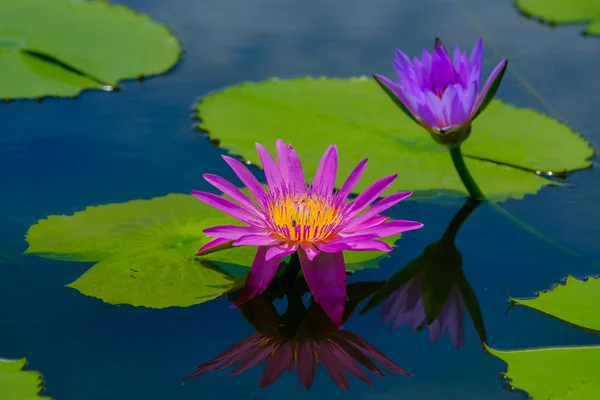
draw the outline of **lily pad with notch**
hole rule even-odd
[[[293,144],[304,163],[307,175],[314,174],[321,150],[334,143],[339,147],[338,187],[361,159],[369,157],[369,164],[355,191],[361,191],[380,177],[396,172],[400,175],[389,190],[412,190],[417,192],[410,199],[436,201],[466,196],[466,192],[453,166],[447,150],[433,141],[425,131],[402,113],[371,78],[361,77],[348,79],[307,77],[288,80],[274,78],[260,83],[247,82],[223,89],[204,98],[197,107],[197,117],[201,120],[199,127],[213,139],[218,139],[220,146],[252,163],[260,165],[253,143],[259,141],[273,152],[276,139],[282,139]],[[548,179],[591,166],[592,147],[581,137],[567,126],[530,109],[522,109],[494,99],[487,109],[473,124],[472,135],[463,146],[466,163],[479,185],[491,201],[520,199],[549,185],[565,185],[559,179]]]
[[[234,284],[239,286],[239,278],[244,278],[256,254],[256,247],[237,247],[212,253],[199,257],[194,256],[198,249],[212,239],[203,234],[203,229],[216,225],[233,224],[235,220],[189,195],[179,194],[170,194],[162,197],[89,207],[72,215],[52,215],[29,228],[26,237],[29,246],[25,253],[51,259],[95,263],[91,268],[75,281],[67,285],[86,295],[98,298],[112,304],[126,304],[156,308],[175,306],[184,307],[208,301],[228,292]],[[354,270],[377,267],[379,260],[388,255],[382,252],[346,252],[347,270]],[[386,240],[392,245],[399,235]]]
[[[74,96],[86,89],[113,90],[121,80],[164,73],[176,64],[181,54],[181,45],[177,38],[172,35],[166,27],[153,21],[147,16],[120,5],[113,5],[105,1],[39,0],[0,0],[0,84],[0,99],[39,98],[45,96]]]
[[[577,23],[586,24],[584,30],[584,34],[600,35],[600,3],[596,0],[516,0],[516,5],[521,12],[529,17],[536,17],[551,24],[573,24]]]
[[[11,360],[0,358],[0,392],[2,400],[50,400],[50,398],[45,396],[40,395],[43,391],[43,380],[41,374],[36,371],[25,370],[27,362],[25,358],[15,360]]]

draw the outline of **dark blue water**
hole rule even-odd
[[[27,248],[23,237],[28,227],[50,214],[67,214],[94,205],[207,188],[200,175],[208,170],[232,177],[218,157],[222,152],[195,130],[191,107],[198,98],[214,90],[246,80],[313,75],[349,77],[379,72],[390,75],[393,51],[397,46],[412,55],[431,45],[435,35],[469,48],[480,35],[485,40],[488,71],[503,56],[511,62],[498,96],[505,101],[538,110],[566,122],[595,145],[600,141],[597,120],[599,39],[579,37],[580,27],[550,28],[519,16],[509,0],[333,0],[326,2],[314,0],[131,0],[122,2],[168,25],[182,40],[186,51],[180,64],[167,75],[143,82],[124,82],[120,93],[87,92],[75,100],[22,101],[0,105],[0,249],[16,258],[12,261],[0,259],[0,355],[10,358],[29,357],[31,368],[42,371],[47,382],[47,394],[57,399],[208,399],[341,397],[375,399],[516,399],[524,394],[507,391],[499,377],[505,366],[482,351],[469,317],[465,318],[465,345],[456,352],[447,335],[432,346],[426,332],[411,333],[406,326],[390,334],[375,312],[350,318],[345,328],[372,343],[415,376],[391,376],[375,380],[376,393],[354,378],[348,393],[337,389],[321,367],[311,391],[302,390],[295,376],[284,375],[268,389],[258,389],[259,367],[236,377],[227,377],[227,370],[207,374],[181,385],[182,377],[254,330],[223,298],[199,306],[159,310],[109,305],[65,287],[89,268],[89,264],[60,262],[18,255]],[[479,299],[490,345],[499,349],[576,344],[599,344],[600,338],[526,309],[516,308],[506,314],[508,294],[525,297],[550,287],[568,274],[579,276],[600,272],[524,232],[484,204],[465,223],[456,241],[464,260],[464,271]],[[513,214],[592,261],[600,259],[598,169],[590,169],[569,176],[575,188],[545,188],[539,195],[503,204]],[[405,235],[394,254],[378,270],[358,273],[351,280],[384,280],[422,252],[426,245],[437,240],[458,208],[405,202],[391,211],[393,217],[424,221],[426,228]]]

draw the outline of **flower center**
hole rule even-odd
[[[284,195],[269,202],[267,213],[269,217],[268,225],[275,234],[284,240],[298,242],[313,242],[327,239],[336,233],[342,220],[342,215],[340,211],[340,207],[333,203],[332,197],[325,197],[310,193]]]

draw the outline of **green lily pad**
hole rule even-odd
[[[213,299],[228,291],[236,278],[243,277],[251,265],[256,252],[256,247],[238,247],[213,253],[200,257],[194,257],[195,252],[211,239],[202,233],[203,229],[217,225],[236,223],[233,219],[189,195],[177,194],[147,200],[134,200],[129,202],[89,207],[70,216],[52,215],[29,228],[26,238],[29,246],[25,253],[52,259],[97,263],[69,286],[86,295],[99,298],[111,304],[126,304],[156,308],[175,306],[189,306]],[[346,252],[346,259],[349,270],[377,267],[377,261],[385,255],[381,252]],[[387,243],[393,244],[397,237],[388,238]]]
[[[600,346],[574,347],[559,347],[506,351],[492,349],[486,346],[488,351],[508,364],[506,375],[511,381],[509,385],[525,391],[535,400],[560,399],[595,399],[600,398],[600,369],[597,362],[600,358]]]
[[[48,397],[39,395],[43,390],[43,380],[41,374],[36,371],[24,371],[27,363],[25,358],[17,360],[9,360],[0,358],[0,398],[3,400],[30,400],[51,399]]]
[[[536,298],[528,299],[512,299],[516,304],[525,306],[550,315],[567,322],[587,329],[600,332],[600,279],[596,278],[589,278],[585,281],[578,280],[571,276],[568,276],[564,285],[558,285],[551,290],[545,292],[539,293]]]
[[[534,16],[550,23],[556,24],[589,23],[583,32],[590,34],[600,35],[600,3],[596,0],[516,0],[517,7],[525,14],[529,16]]]
[[[320,78],[303,78],[288,80],[272,79],[258,83],[246,83],[228,88],[204,98],[197,107],[197,115],[201,120],[199,127],[204,130],[224,148],[260,166],[254,144],[257,140],[274,152],[275,141],[280,138],[292,143],[299,154],[308,175],[314,174],[320,158],[327,145],[337,144],[339,151],[338,187],[361,159],[369,157],[369,165],[355,190],[360,191],[379,178],[392,173],[400,174],[390,189],[418,191],[412,198],[444,196],[463,196],[467,194],[454,168],[447,150],[433,141],[425,130],[406,117],[383,92],[373,79],[363,77],[350,79]],[[474,123],[471,136],[463,146],[467,166],[486,195],[493,201],[502,201],[511,198],[521,199],[528,194],[536,194],[543,186],[559,184],[527,170],[565,172],[589,167],[593,151],[588,143],[568,127],[546,116],[529,109],[523,109],[495,100]]]
[[[99,89],[110,90],[117,85],[118,81],[163,73],[170,69],[179,59],[181,52],[180,43],[165,26],[155,23],[148,17],[120,5],[112,5],[106,1],[40,0],[0,0],[0,78],[0,98],[6,99],[23,98],[35,98],[43,96],[74,96],[86,89]]]

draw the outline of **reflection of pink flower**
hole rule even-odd
[[[345,390],[349,389],[348,371],[362,381],[372,386],[372,382],[359,364],[372,373],[381,377],[386,376],[372,359],[376,360],[391,372],[406,375],[411,375],[397,365],[380,351],[361,338],[354,334],[337,328],[318,305],[313,305],[290,336],[282,333],[287,327],[280,328],[276,312],[265,296],[257,296],[247,304],[258,320],[253,323],[259,331],[238,342],[222,353],[211,360],[198,366],[196,371],[185,379],[196,377],[207,372],[237,366],[229,375],[237,375],[259,364],[265,365],[259,384],[261,388],[267,387],[277,380],[287,368],[291,374],[295,368],[301,384],[306,390],[311,387],[319,365],[323,365],[336,385]]]
[[[203,178],[230,197],[232,201],[208,192],[191,191],[197,198],[243,222],[247,226],[224,225],[205,229],[204,233],[217,238],[199,249],[199,254],[229,243],[235,246],[259,246],[247,280],[246,287],[234,304],[238,305],[264,292],[274,275],[282,258],[297,251],[303,273],[315,299],[336,324],[341,324],[346,294],[346,277],[343,251],[392,251],[391,247],[378,239],[422,227],[422,223],[400,220],[390,220],[381,213],[409,196],[411,192],[396,193],[378,202],[365,211],[392,183],[398,175],[392,175],[381,179],[370,186],[354,200],[349,201],[348,197],[364,171],[367,161],[363,160],[351,173],[339,191],[334,192],[338,162],[337,148],[331,145],[322,157],[313,181],[306,185],[300,160],[293,147],[280,140],[276,142],[278,164],[261,144],[256,145],[265,173],[268,186],[266,190],[243,164],[230,157],[223,157],[239,178],[247,187],[254,198],[248,196],[226,180],[216,175],[205,174]]]
[[[428,319],[426,313],[423,296],[423,275],[418,275],[398,288],[385,300],[380,313],[385,324],[391,321],[391,331],[404,324],[409,324],[412,330],[421,329],[428,324]],[[464,334],[464,301],[457,285],[452,285],[447,298],[444,302],[438,315],[429,324],[429,334],[432,342],[436,342],[447,330],[450,334],[453,345],[457,349],[462,346]]]

